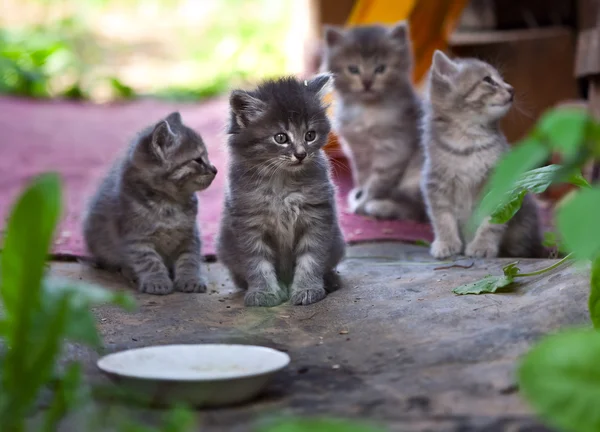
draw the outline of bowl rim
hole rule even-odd
[[[229,344],[209,343],[207,344],[177,344],[151,345],[143,347],[138,347],[115,352],[100,357],[96,362],[96,367],[106,374],[130,379],[134,379],[147,381],[176,382],[187,382],[191,383],[206,382],[229,381],[262,376],[272,374],[287,367],[291,361],[290,357],[287,353],[265,346],[245,344]],[[201,377],[195,378],[150,376],[142,374],[136,373],[135,369],[128,372],[111,368],[106,364],[107,359],[113,358],[123,354],[135,351],[143,351],[153,349],[168,349],[177,347],[217,347],[222,348],[239,347],[257,349],[265,351],[280,357],[282,363],[275,367],[271,366],[268,370],[241,372],[233,376],[215,377]]]

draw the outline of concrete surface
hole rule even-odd
[[[379,243],[349,247],[348,259],[338,268],[346,286],[319,303],[304,307],[284,305],[269,310],[243,307],[243,292],[236,292],[220,263],[207,264],[207,275],[211,283],[207,294],[174,294],[163,297],[135,294],[140,308],[132,314],[110,307],[99,308],[96,313],[109,351],[154,344],[228,342],[260,344],[289,352],[292,364],[278,375],[260,399],[242,406],[201,412],[201,422],[205,431],[245,431],[265,416],[286,414],[303,415],[330,415],[370,420],[386,426],[388,430],[409,432],[442,431],[531,432],[548,430],[538,425],[517,393],[513,373],[517,358],[542,335],[562,327],[587,323],[588,273],[573,267],[563,268],[549,274],[530,279],[513,293],[476,296],[455,296],[451,290],[462,283],[474,281],[488,274],[498,274],[510,260],[475,261],[471,268],[437,269],[449,264],[431,261],[425,248],[397,243]],[[101,272],[78,264],[54,263],[52,273],[103,284],[117,289],[125,287],[119,276]],[[93,365],[96,356],[74,348],[69,355],[83,359],[91,380],[102,379]],[[553,261],[521,261],[521,269],[531,271],[545,267]],[[469,265],[473,260],[463,259],[458,263]]]

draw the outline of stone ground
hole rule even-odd
[[[512,293],[475,296],[456,296],[451,292],[454,287],[490,274],[501,274],[501,268],[512,260],[500,259],[474,262],[473,268],[438,268],[450,264],[432,261],[423,247],[394,243],[377,243],[349,247],[348,257],[339,268],[346,286],[319,303],[304,307],[285,305],[270,309],[251,309],[243,307],[243,293],[235,290],[222,266],[217,263],[206,264],[210,285],[208,294],[174,294],[163,297],[135,294],[140,308],[132,314],[108,307],[97,310],[101,331],[109,351],[155,344],[231,342],[260,344],[288,352],[292,359],[290,366],[278,374],[262,397],[251,403],[236,407],[201,411],[203,431],[247,431],[263,416],[286,414],[307,416],[328,415],[374,421],[392,431],[415,432],[434,431],[539,432],[547,430],[538,424],[519,395],[513,377],[516,360],[542,335],[562,327],[587,323],[588,274],[570,266],[529,280]],[[120,277],[72,263],[54,263],[51,270],[56,274],[99,283],[118,289],[125,287]],[[75,348],[70,355],[83,359],[91,380],[103,379],[94,366],[95,356]],[[525,272],[547,267],[551,260],[523,261],[520,266]],[[469,265],[473,260],[463,259],[458,263]]]

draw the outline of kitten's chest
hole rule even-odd
[[[289,191],[282,194],[275,193],[269,203],[269,212],[271,221],[271,225],[275,227],[277,231],[286,232],[294,228],[300,218],[303,206],[306,204],[306,196],[299,190],[297,191]]]
[[[157,248],[162,252],[167,255],[179,248],[183,242],[193,234],[195,223],[195,214],[192,212],[187,212],[179,207],[167,205],[162,205],[154,208],[144,217],[144,222],[140,222],[140,227],[145,224],[150,237]]]
[[[353,136],[359,137],[363,139],[367,138],[377,133],[382,125],[390,124],[394,121],[395,113],[387,109],[375,106],[369,106],[354,105],[350,106],[345,106],[338,114],[337,125],[340,132],[349,138]]]

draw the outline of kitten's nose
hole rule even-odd
[[[506,88],[510,96],[510,98],[511,102],[514,98],[514,94],[515,92],[513,87],[509,85]]]
[[[295,152],[294,155],[299,161],[301,161],[305,159],[307,155],[306,151],[297,151],[299,152]]]
[[[210,164],[209,169],[215,176],[218,172],[217,168],[213,165],[211,165]]]
[[[373,82],[371,79],[363,79],[362,82],[364,87],[367,91],[371,89]]]

